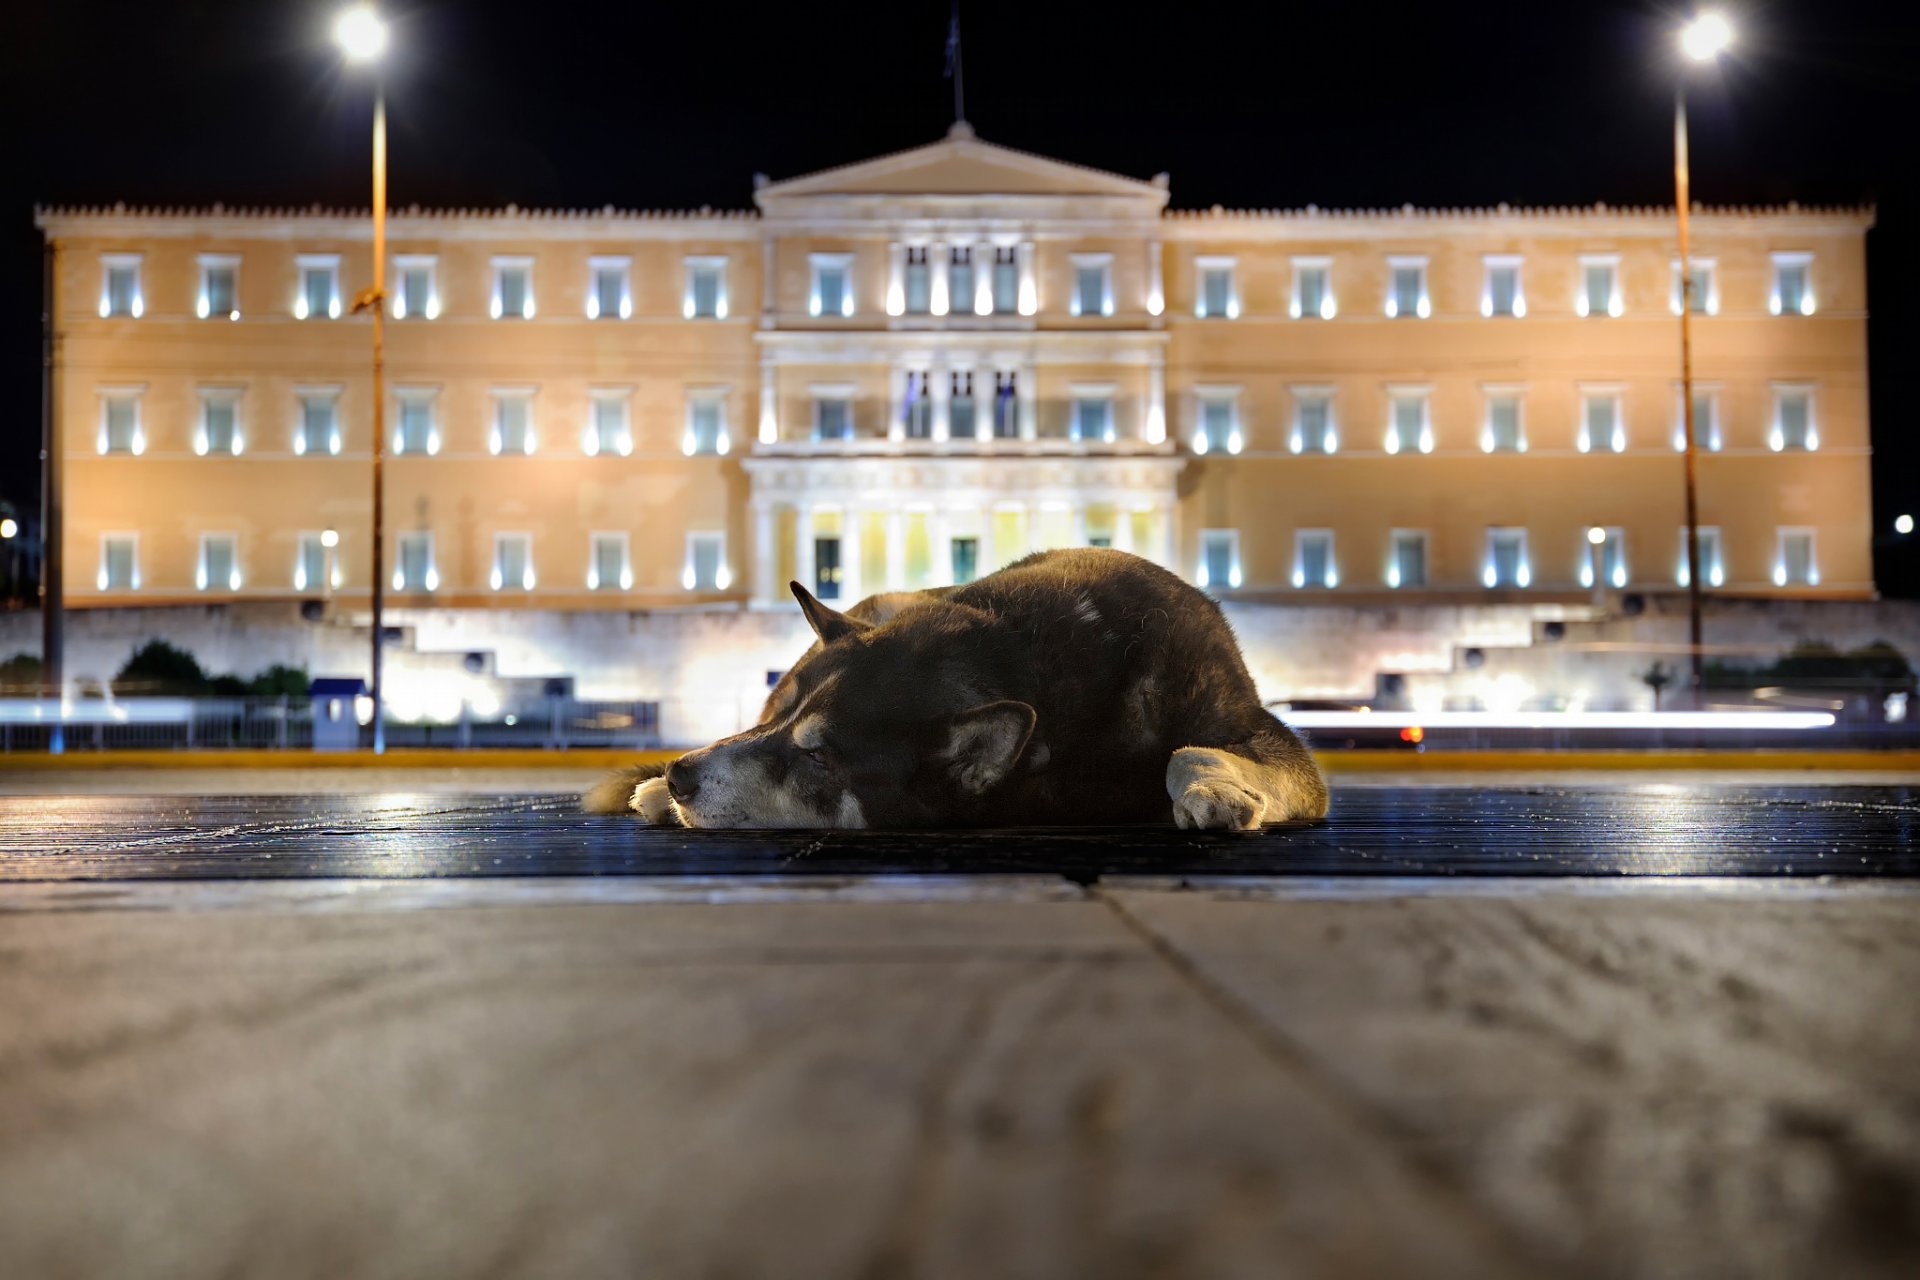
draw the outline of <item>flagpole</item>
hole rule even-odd
[[[952,16],[947,47],[947,74],[954,82],[955,108],[955,123],[965,122],[963,78],[960,32],[959,1],[955,0],[952,11]]]

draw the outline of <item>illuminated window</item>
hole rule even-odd
[[[719,256],[698,256],[685,259],[686,283],[683,312],[686,318],[705,318],[724,319],[728,313],[728,300],[726,284],[727,257]]]
[[[140,581],[138,558],[138,535],[131,533],[111,533],[102,535],[100,564],[96,581],[97,589],[102,591],[139,589]]]
[[[1336,313],[1336,306],[1331,284],[1331,259],[1324,257],[1294,257],[1292,261],[1293,288],[1290,311],[1293,318],[1312,318],[1331,319]]]
[[[1693,393],[1694,428],[1696,448],[1717,451],[1722,447],[1721,421],[1718,412],[1718,390],[1696,386]],[[1673,445],[1676,451],[1684,451],[1686,427],[1683,414],[1684,402],[1676,388],[1674,406]]]
[[[1719,307],[1715,258],[1692,257],[1688,297],[1692,314],[1709,315],[1717,314]],[[1671,264],[1670,310],[1678,316],[1682,303],[1682,279],[1679,261],[1675,259]]]
[[[1428,391],[1424,388],[1388,388],[1389,413],[1384,448],[1390,454],[1409,452],[1431,453],[1434,446]]]
[[[1617,255],[1586,255],[1579,258],[1581,287],[1576,302],[1576,311],[1582,317],[1619,316],[1624,311],[1618,283],[1619,259]]]
[[[1239,387],[1202,387],[1196,389],[1196,419],[1192,442],[1193,451],[1198,454],[1220,451],[1235,454],[1240,453],[1243,443],[1238,414]]]
[[[1621,395],[1617,389],[1589,388],[1581,392],[1581,418],[1575,446],[1583,453],[1595,451],[1620,453],[1626,450],[1626,439],[1621,408]]]
[[[293,586],[298,591],[318,590],[342,585],[343,572],[338,553],[338,534],[332,534],[332,545],[329,545],[329,533],[322,531],[307,531],[299,534],[293,577]],[[331,583],[327,582],[331,569]]]
[[[1776,383],[1773,388],[1774,402],[1774,421],[1769,433],[1769,444],[1772,451],[1799,450],[1812,451],[1818,448],[1819,439],[1815,419],[1812,387],[1804,384]]]
[[[810,258],[811,279],[809,301],[810,315],[851,317],[854,313],[854,301],[850,280],[852,254],[812,254]]]
[[[950,310],[963,314],[975,311],[977,297],[977,287],[972,246],[960,245],[951,248],[949,266],[949,286]]]
[[[1524,528],[1492,527],[1487,530],[1486,560],[1483,569],[1483,585],[1488,588],[1513,587],[1524,588],[1530,586],[1531,576],[1527,545],[1527,532]]]
[[[596,532],[591,535],[588,580],[588,589],[606,591],[632,589],[632,575],[630,563],[629,536],[624,532]]]
[[[957,439],[974,438],[978,429],[978,421],[974,390],[974,376],[972,370],[953,370],[950,375],[949,423],[951,437]]]
[[[1013,314],[1018,310],[1019,270],[1017,245],[995,246],[990,285],[991,312],[995,314]]]
[[[1523,412],[1523,393],[1519,388],[1488,386],[1484,388],[1485,400],[1485,416],[1481,439],[1482,452],[1525,452],[1526,446]]]
[[[490,315],[496,319],[532,319],[536,312],[532,281],[533,261],[531,257],[517,256],[513,257],[496,257],[492,260],[493,281]]]
[[[1521,277],[1522,258],[1512,255],[1489,255],[1484,258],[1484,277],[1482,303],[1482,315],[1489,317],[1522,317],[1527,313]]]
[[[1309,387],[1293,387],[1294,420],[1289,437],[1290,450],[1294,453],[1336,453],[1339,443],[1333,408],[1333,393],[1331,388]]]
[[[589,319],[626,319],[631,317],[630,258],[622,256],[596,256],[589,258],[589,284],[586,302],[586,313]]]
[[[200,419],[195,435],[195,452],[200,455],[215,454],[240,455],[243,445],[238,416],[239,390],[234,388],[220,388],[202,387],[200,391]]]
[[[1073,316],[1111,315],[1113,311],[1112,282],[1112,254],[1075,254],[1071,256],[1074,283],[1070,311]]]
[[[238,320],[237,279],[240,259],[233,255],[199,255],[199,283],[196,301],[196,314],[201,318]]]
[[[1291,583],[1297,588],[1332,588],[1338,585],[1338,577],[1334,556],[1334,535],[1331,529],[1296,529],[1295,534],[1295,556]]]
[[[1782,252],[1772,254],[1773,282],[1770,294],[1770,309],[1774,315],[1812,315],[1815,309],[1815,301],[1811,283],[1812,254],[1807,252]]]
[[[959,536],[951,539],[951,561],[953,581],[957,586],[974,581],[978,573],[979,551],[979,540],[977,536]]]
[[[1428,583],[1428,533],[1423,530],[1394,529],[1390,533],[1390,549],[1386,577],[1387,585],[1394,589],[1427,587]]]
[[[397,591],[432,591],[437,589],[439,582],[434,553],[434,539],[431,532],[421,531],[398,534],[392,588]]]
[[[437,290],[437,259],[431,255],[400,255],[395,258],[395,282],[392,311],[396,318],[433,319],[438,317],[440,305]]]
[[[1820,578],[1815,556],[1815,533],[1813,529],[1801,527],[1782,527],[1777,530],[1777,546],[1773,578],[1775,585],[1818,585]]]
[[[682,443],[683,453],[689,456],[700,454],[723,455],[729,452],[730,442],[725,415],[726,399],[724,390],[709,389],[705,390],[691,390],[687,393],[686,422]]]
[[[436,396],[432,390],[415,388],[400,388],[395,391],[398,415],[392,446],[397,454],[437,455],[441,443],[436,418]]]
[[[993,437],[997,439],[1012,439],[1020,437],[1018,377],[1016,371],[1005,370],[996,372],[992,428]]]
[[[1624,588],[1628,582],[1623,529],[1619,527],[1597,527],[1584,531],[1580,552],[1581,560],[1578,576],[1581,587],[1592,588],[1596,583],[1596,571],[1600,583],[1618,589]],[[1597,529],[1599,541],[1594,540]]]
[[[301,455],[337,455],[341,449],[341,438],[337,410],[338,390],[317,388],[297,392],[298,410],[293,442],[294,453]]]
[[[817,387],[813,389],[813,433],[815,441],[840,441],[854,439],[853,388],[835,386],[831,387]]]
[[[495,534],[493,566],[490,577],[490,585],[493,590],[533,590],[536,581],[531,552],[531,535],[523,532]]]
[[[101,390],[101,422],[98,440],[98,454],[140,454],[144,452],[146,443],[141,417],[142,390],[135,388],[118,388]]]
[[[1725,579],[1721,532],[1717,526],[1697,526],[1699,557],[1705,568],[1707,585],[1715,587],[1723,586]],[[1687,529],[1681,525],[1678,541],[1679,548],[1676,563],[1676,582],[1683,587],[1689,584],[1687,557]]]
[[[932,298],[932,276],[928,245],[907,246],[904,251],[904,306],[907,313],[922,315],[930,313]]]
[[[631,455],[633,446],[629,420],[630,390],[623,388],[602,388],[589,391],[589,415],[582,442],[583,452],[590,456],[609,454],[625,457]]]
[[[1196,258],[1197,287],[1196,292],[1196,315],[1203,318],[1238,318],[1240,307],[1237,285],[1236,259],[1230,257],[1209,257]]]
[[[101,317],[126,317],[137,318],[143,314],[144,304],[141,283],[141,254],[109,254],[101,256],[102,284],[99,311]]]
[[[341,311],[339,276],[340,260],[337,254],[321,255],[297,255],[296,260],[298,287],[294,307],[295,318],[306,320],[338,318]]]
[[[1201,588],[1214,590],[1239,588],[1242,584],[1238,531],[1230,529],[1202,529],[1201,534],[1201,553],[1195,581]]]
[[[533,420],[533,391],[527,388],[494,388],[493,393],[493,424],[489,436],[490,451],[496,456],[504,454],[531,455],[537,444]]]
[[[237,558],[237,538],[232,533],[202,533],[199,542],[199,555],[196,570],[196,588],[202,591],[238,591],[241,585],[241,575]]]
[[[725,534],[721,532],[703,532],[690,532],[687,536],[686,562],[683,569],[682,582],[684,589],[691,591],[726,591],[731,584],[731,576],[725,561]]]
[[[1427,287],[1427,259],[1423,257],[1396,257],[1388,258],[1389,276],[1385,312],[1390,317],[1403,317],[1424,318],[1430,315],[1430,304]]]
[[[933,408],[928,373],[923,370],[906,370],[902,376],[902,393],[900,405],[901,431],[906,439],[926,440],[932,437]]]
[[[1114,387],[1103,386],[1075,386],[1070,388],[1072,417],[1069,426],[1069,436],[1074,441],[1112,443],[1116,437],[1114,406]]]

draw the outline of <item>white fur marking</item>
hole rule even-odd
[[[835,824],[838,828],[847,829],[865,828],[867,824],[863,810],[857,798],[850,791],[842,793]]]
[[[807,715],[796,723],[792,730],[793,743],[804,751],[819,747],[824,740],[825,717],[816,713]]]

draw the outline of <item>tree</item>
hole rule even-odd
[[[191,654],[160,639],[152,639],[135,651],[111,681],[111,686],[114,697],[137,695],[178,696],[196,696],[207,692],[208,677]]]
[[[38,693],[41,687],[44,668],[41,660],[37,655],[21,652],[0,662],[0,691],[19,693]]]

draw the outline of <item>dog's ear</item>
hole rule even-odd
[[[871,629],[871,624],[852,618],[821,603],[797,581],[791,581],[790,587],[811,627],[823,644],[828,644],[847,635]]]
[[[1032,706],[1020,701],[1004,700],[979,705],[953,718],[948,727],[948,740],[942,755],[960,789],[974,795],[983,794],[1010,774],[1034,731],[1038,715]]]

